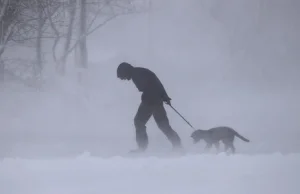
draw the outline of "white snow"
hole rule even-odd
[[[69,56],[67,76],[59,79],[53,72],[55,65],[51,63],[51,53],[47,55],[47,63],[45,69],[46,84],[40,92],[10,82],[0,83],[0,194],[180,194],[300,194],[300,126],[299,117],[300,113],[299,56],[300,34],[298,3],[292,0],[281,1],[243,0],[231,0],[227,2],[204,0],[153,0],[153,11],[150,15],[146,14],[127,15],[114,20],[98,31],[88,37],[89,67],[84,73],[84,82],[81,86],[75,81],[74,56]],[[249,139],[249,144],[236,139],[237,154],[233,156],[223,154],[215,155],[213,150],[208,154],[202,154],[204,144],[193,145],[189,136],[192,131],[176,113],[166,106],[171,126],[178,132],[189,155],[184,157],[162,157],[126,158],[119,156],[136,146],[133,119],[140,102],[140,95],[132,82],[122,82],[116,78],[116,67],[122,61],[127,61],[136,66],[142,66],[153,70],[162,81],[172,100],[174,107],[188,119],[196,128],[207,129],[214,126],[225,125],[230,126]],[[151,118],[147,126],[150,141],[149,153],[163,153],[170,148],[170,144]],[[7,47],[4,53],[6,57],[35,58],[35,49]],[[53,42],[44,42],[45,51],[51,51]],[[78,155],[86,151],[91,154]]]
[[[86,73],[84,87],[79,87],[74,80],[74,56],[69,57],[67,75],[60,80],[49,71],[56,66],[50,62],[53,56],[49,53],[45,71],[47,83],[40,93],[24,88],[0,85],[1,89],[0,112],[0,157],[13,156],[38,158],[52,156],[76,155],[86,150],[97,156],[117,155],[136,146],[135,142],[133,120],[140,102],[140,95],[132,82],[122,82],[116,78],[116,67],[122,61],[127,61],[136,66],[146,67],[154,71],[162,81],[172,100],[174,106],[194,127],[205,129],[221,125],[229,125],[251,140],[249,144],[236,140],[236,146],[239,153],[300,153],[300,126],[299,117],[300,113],[299,56],[299,27],[297,6],[278,0],[274,4],[267,0],[268,6],[257,9],[261,0],[230,0],[228,4],[221,1],[187,0],[152,0],[153,9],[151,14],[135,14],[118,18],[88,37],[89,67]],[[171,125],[179,133],[187,149],[194,149],[189,137],[192,130],[172,109],[166,107]],[[158,150],[171,146],[151,118],[147,126],[150,140],[150,149]],[[18,54],[31,58],[35,58],[35,53],[28,53],[30,49],[22,48]],[[4,53],[10,56],[15,56],[16,48],[12,47]],[[53,41],[44,44],[46,50],[51,50]],[[281,52],[285,47],[289,48],[288,52]]]
[[[248,155],[241,155],[229,156],[222,154],[218,155],[191,155],[179,158],[166,158],[150,157],[135,159],[129,158],[115,157],[108,159],[98,158],[87,155],[83,155],[76,158],[47,160],[5,159],[0,162],[0,193],[7,194],[121,194],[233,194],[299,194],[300,190],[299,184],[300,176],[300,154],[295,154],[283,155],[279,154],[250,156]]]

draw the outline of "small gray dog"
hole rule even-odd
[[[206,142],[206,146],[205,149],[207,150],[211,148],[213,144],[214,144],[217,150],[219,151],[219,141],[223,142],[225,146],[225,151],[226,153],[229,148],[232,150],[232,153],[235,153],[235,148],[233,144],[235,135],[236,136],[238,137],[242,140],[246,142],[250,142],[249,140],[242,136],[233,129],[229,127],[223,126],[219,126],[221,127],[215,127],[208,130],[203,130],[199,129],[195,131],[191,134],[191,138],[192,138],[195,145],[198,142],[202,139]]]

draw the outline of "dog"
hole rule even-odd
[[[191,135],[192,140],[193,138],[193,142],[194,144],[198,143],[202,138],[206,143],[206,145],[205,150],[206,150],[210,149],[213,144],[216,148],[218,152],[219,150],[219,141],[223,141],[225,148],[225,152],[227,152],[229,148],[231,149],[232,153],[235,153],[236,149],[233,143],[234,142],[234,138],[235,136],[246,142],[250,142],[250,140],[249,140],[238,133],[233,129],[229,127],[223,126],[219,126],[221,127],[217,127],[211,128],[207,130],[203,130],[199,129],[194,131]]]

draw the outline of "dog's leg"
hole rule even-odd
[[[219,142],[218,142],[214,143],[214,144],[217,151],[217,155],[220,151],[220,146]]]
[[[232,154],[235,154],[236,149],[235,148],[234,144],[232,143],[230,144],[229,145],[230,149],[231,147]]]
[[[228,144],[224,142],[224,150],[227,154],[229,147],[229,145]]]
[[[207,143],[205,149],[205,151],[211,150],[209,149],[213,146],[212,145],[211,143]]]
[[[229,142],[225,142],[227,143],[224,143],[225,147],[225,153],[226,151],[227,155],[230,155],[229,149],[231,149],[232,152],[230,153],[234,154],[235,152],[235,148],[233,144],[234,143]]]

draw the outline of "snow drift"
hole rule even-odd
[[[75,158],[71,158],[47,160],[5,159],[0,162],[0,193],[19,194],[97,194],[101,193],[110,194],[193,194],[200,193],[221,194],[280,194],[284,193],[289,194],[298,194],[300,191],[299,187],[300,171],[300,154],[283,155],[279,154],[250,156],[244,155],[227,156],[223,154],[217,155],[189,155],[185,157],[173,158],[162,158],[149,156],[144,158],[135,159],[119,157],[114,157],[107,159],[92,157],[87,153]]]

